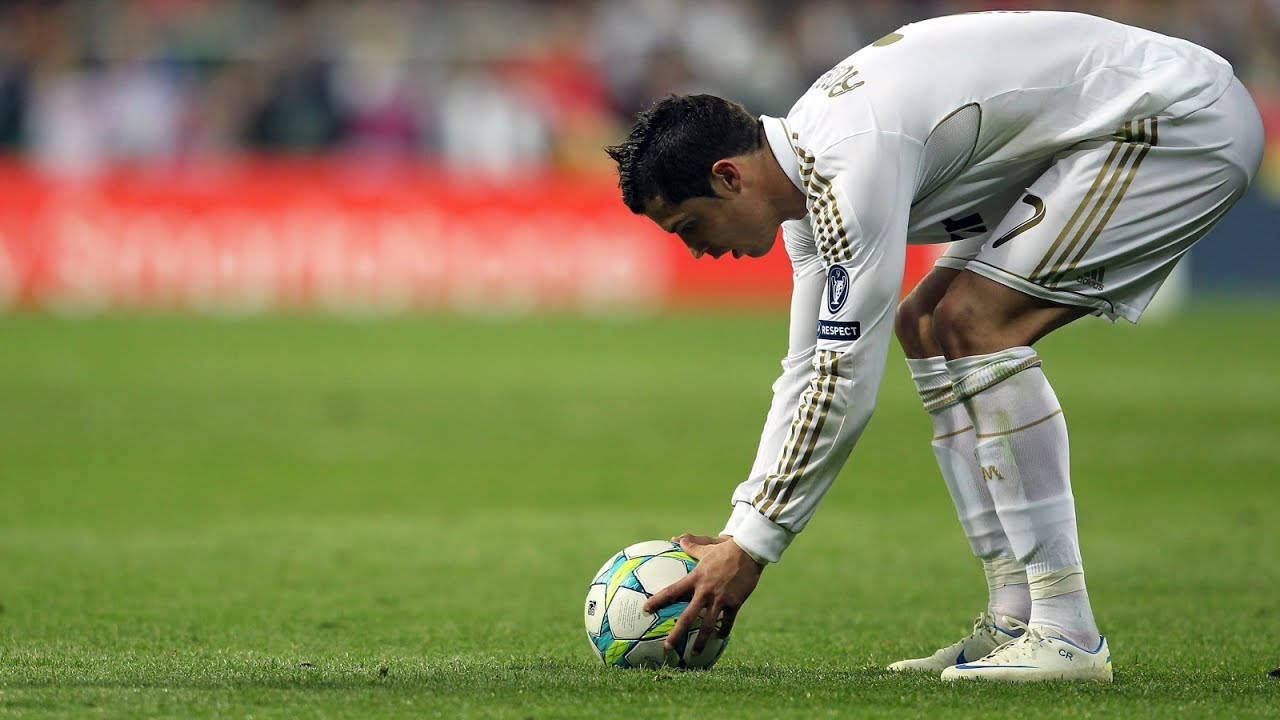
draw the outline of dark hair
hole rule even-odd
[[[671,95],[657,101],[637,115],[635,124],[627,138],[620,144],[604,148],[610,157],[617,162],[623,201],[633,213],[642,213],[649,200],[660,198],[669,203],[679,203],[691,197],[712,196],[710,181],[711,167],[717,160],[746,153],[762,145],[763,131],[759,121],[740,104],[711,95]]]

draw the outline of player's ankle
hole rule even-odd
[[[1032,567],[1028,574],[1032,606],[1029,624],[1046,628],[1078,646],[1090,650],[1097,646],[1100,634],[1093,615],[1082,568],[1077,564],[1049,572],[1035,572],[1043,569],[1039,563],[1032,563]]]
[[[1041,621],[1032,623],[1044,634],[1057,636],[1087,651],[1092,652],[1097,648],[1101,640],[1101,636],[1096,627],[1089,628],[1069,627],[1045,621]]]
[[[1031,602],[1026,584],[1022,586],[1008,586],[992,591],[989,598],[988,611],[995,620],[996,624],[1007,630],[1011,629],[1012,621],[1023,623],[1029,622],[1031,614]]]
[[[1024,565],[1014,558],[1006,556],[983,559],[983,565],[989,592],[988,610],[998,624],[1007,629],[1010,619],[1025,623],[1030,619],[1032,601]]]

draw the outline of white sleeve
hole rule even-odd
[[[802,163],[817,254],[812,266],[797,267],[792,312],[792,349],[774,386],[774,397],[751,474],[733,493],[733,512],[722,534],[732,535],[737,544],[758,561],[775,563],[796,535],[805,527],[845,462],[871,416],[883,371],[904,267],[907,227],[914,173],[907,170],[911,153],[896,136],[871,134],[849,138]],[[797,353],[797,323],[809,323],[812,345]]]

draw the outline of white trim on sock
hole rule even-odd
[[[946,361],[942,355],[926,358],[907,358],[907,363],[914,383],[927,412],[932,414],[960,402],[954,392],[951,377],[947,370]]]
[[[994,353],[981,355],[969,356],[947,361],[947,370],[951,377],[955,394],[958,400],[966,400],[1024,370],[1042,365],[1038,355],[1031,347],[1020,346]]]

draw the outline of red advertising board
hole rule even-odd
[[[121,307],[255,310],[283,307],[380,310],[497,308],[644,308],[674,304],[783,304],[790,293],[789,264],[780,247],[764,259],[692,259],[676,239],[623,208],[611,178],[534,174],[500,180],[450,175],[425,167],[369,165],[337,161],[262,159],[166,168],[119,168],[91,179],[54,179],[13,161],[0,166],[0,304],[88,310]],[[933,248],[912,248],[907,282],[913,282],[933,262]]]

